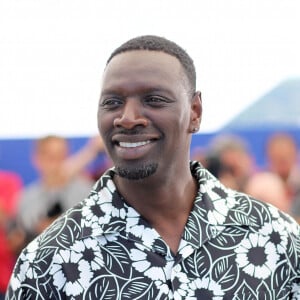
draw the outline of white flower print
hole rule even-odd
[[[100,224],[98,222],[94,222],[90,224],[85,223],[87,224],[84,225],[89,226],[87,227],[91,230],[91,234],[94,236],[99,236],[103,234],[103,230],[101,226],[100,228]]]
[[[205,185],[200,186],[200,190],[202,194],[207,194],[211,200],[213,205],[213,209],[209,209],[207,215],[208,220],[210,224],[215,225],[222,225],[225,221],[229,211],[229,209],[233,207],[236,203],[236,201],[234,197],[234,193],[229,190],[225,191],[223,185],[218,181],[210,179]],[[226,197],[223,196],[226,194]]]
[[[85,222],[84,226],[89,227],[93,227],[92,223],[93,224],[95,224],[95,228],[101,224],[108,224],[111,218],[112,207],[111,198],[112,197],[110,193],[107,188],[105,188],[98,192],[103,194],[100,196],[104,198],[99,198],[98,194],[96,195],[91,196],[90,198],[86,200],[86,205],[83,207],[82,212]]]
[[[280,216],[278,209],[278,208],[275,207],[271,205],[269,206],[269,210],[271,214],[274,219],[278,219]]]
[[[64,291],[67,296],[77,296],[83,293],[86,288],[88,287],[93,276],[91,269],[90,263],[82,258],[82,254],[69,250],[61,250],[55,258],[55,260],[50,270],[50,273],[53,277],[53,282],[56,287],[60,290]]]
[[[130,231],[130,229],[138,224],[140,219],[140,216],[136,210],[131,207],[128,207],[127,219],[126,228],[127,231]]]
[[[14,288],[18,288],[19,287],[21,282],[27,277],[31,279],[36,278],[37,278],[38,275],[34,266],[34,264],[36,256],[36,251],[38,248],[38,240],[36,239],[29,243],[29,244],[26,249],[22,252],[21,253],[19,259],[20,263],[18,267],[19,267],[19,272],[17,273],[15,272],[12,274],[11,283]]]
[[[85,259],[89,261],[90,265],[92,271],[98,270],[102,267],[104,266],[103,256],[102,255],[101,250],[97,242],[97,240],[91,238],[87,238],[87,239],[76,241],[74,245],[70,248],[75,252],[77,252],[81,254]]]
[[[114,184],[113,180],[109,179],[108,181],[107,179],[106,186],[109,190],[111,193],[112,194],[115,192],[116,188],[115,184]]]
[[[196,250],[188,243],[183,238],[180,242],[178,253],[183,257],[181,258],[186,258],[194,252]]]
[[[113,207],[112,209],[112,213],[111,213],[113,217],[119,217],[121,219],[125,219],[126,215],[126,209],[124,208],[119,208],[121,209]]]
[[[250,275],[260,279],[266,279],[273,272],[276,267],[276,264],[279,259],[279,256],[276,252],[276,248],[274,244],[270,241],[270,237],[267,237],[260,234],[250,233],[248,239],[243,240],[239,246],[235,249],[236,257],[236,261],[240,268],[242,268],[244,272]]]
[[[188,287],[189,281],[189,280],[186,274],[182,272],[178,272],[175,276],[173,280],[173,281],[177,281],[179,286],[174,292],[174,298],[175,300],[179,300],[186,299],[187,293],[188,289],[189,291],[189,285]]]
[[[196,280],[192,281],[189,285],[189,295],[188,299],[191,300],[203,299],[208,300],[210,299],[215,300],[221,300],[223,299],[224,291],[222,291],[221,287],[219,284],[212,280],[208,278],[202,278],[204,279],[197,278]]]
[[[292,285],[293,299],[300,299],[300,286],[298,284],[294,283]]]
[[[299,224],[293,220],[290,220],[290,223],[289,221],[285,221],[284,223],[287,231],[288,231],[298,236],[299,236],[300,232],[299,234]]]
[[[132,208],[129,208],[128,211],[126,226],[126,230],[127,232],[131,232],[133,234],[137,237],[141,238],[145,229],[145,226],[140,224],[139,223],[140,219],[140,215]]]
[[[160,238],[160,236],[156,230],[151,228],[145,228],[142,234],[141,238],[145,246],[152,247],[152,244],[153,246],[155,240]]]
[[[101,236],[97,236],[97,241],[101,247],[105,246],[108,242],[116,241],[117,239],[118,234],[114,233],[110,234],[106,234]]]
[[[158,263],[158,259],[153,257],[153,255],[157,255],[155,253],[148,251],[136,249],[131,249],[130,253],[130,257],[132,261],[132,266],[138,271],[142,273],[146,276],[153,280],[158,280],[165,281],[170,278],[171,270],[173,265],[173,261],[169,262],[163,259],[161,259]]]
[[[155,229],[147,227],[141,224],[139,224],[141,220],[141,216],[132,208],[129,208],[128,210],[126,227],[126,231],[141,239],[146,246],[150,248],[151,248],[156,239],[160,238],[160,237],[158,233]]]
[[[169,288],[168,284],[159,280],[157,280],[154,282],[156,287],[159,292],[157,298],[158,299],[172,299],[174,298],[173,293],[173,291]]]
[[[263,235],[269,236],[270,240],[275,246],[276,247],[277,253],[281,254],[285,252],[287,247],[288,239],[287,232],[285,227],[283,223],[277,220],[266,224],[258,231]]]

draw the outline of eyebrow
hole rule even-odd
[[[143,89],[142,87],[141,89],[142,94],[148,94],[163,93],[169,95],[171,96],[169,97],[176,97],[176,96],[173,91],[174,90],[168,89],[167,89],[164,87],[157,85],[155,87],[151,87]],[[100,97],[104,95],[118,95],[123,94],[122,91],[122,89],[116,88],[109,88],[111,87],[103,89],[100,92]],[[139,91],[135,92],[138,93],[139,93]]]

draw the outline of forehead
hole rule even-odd
[[[36,153],[40,154],[59,153],[63,153],[67,152],[68,148],[67,142],[66,141],[61,139],[57,139],[53,138],[48,140],[42,141],[37,145],[36,149]]]
[[[183,81],[183,69],[179,61],[176,57],[170,55],[163,52],[143,50],[134,50],[118,54],[110,61],[105,70],[103,75],[102,88],[107,89],[114,88],[120,85],[125,84],[130,85],[130,83],[144,85],[154,85],[163,86],[173,84],[180,84],[180,81]]]
[[[291,150],[296,150],[296,146],[294,142],[290,138],[286,137],[279,137],[270,141],[268,147],[270,152],[271,151],[279,151],[277,152]]]

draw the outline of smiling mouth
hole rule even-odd
[[[120,147],[127,148],[134,148],[143,146],[148,144],[152,142],[149,140],[145,141],[137,142],[120,142],[118,143]]]

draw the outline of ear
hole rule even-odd
[[[201,92],[199,91],[195,93],[191,102],[191,109],[190,128],[190,132],[193,133],[197,132],[199,130],[201,122],[202,116],[202,105]]]

